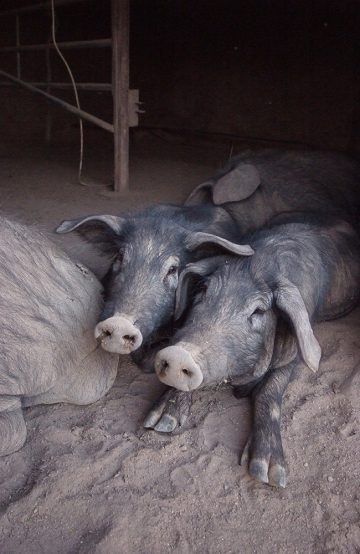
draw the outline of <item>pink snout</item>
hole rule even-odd
[[[195,361],[191,353],[181,346],[171,346],[159,351],[155,359],[155,371],[160,381],[167,385],[183,391],[190,391],[199,387],[203,380],[203,374],[199,366]]]
[[[122,354],[128,354],[136,350],[142,344],[143,338],[140,331],[127,316],[120,315],[116,315],[98,323],[95,328],[94,334],[96,339],[101,345],[104,350],[115,353]]]

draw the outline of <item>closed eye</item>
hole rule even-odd
[[[198,284],[198,285],[194,290],[194,296],[193,305],[199,303],[205,298],[208,286],[207,282],[202,282]]]
[[[260,314],[258,315],[263,315],[265,312],[265,310],[261,308],[256,308],[252,314],[253,315]]]
[[[173,275],[177,273],[178,267],[174,265],[170,267],[167,273],[167,276],[169,276]]]
[[[115,272],[118,272],[121,268],[123,260],[123,253],[119,253],[121,254],[118,254],[114,261],[112,266],[112,270]]]

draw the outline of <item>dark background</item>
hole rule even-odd
[[[131,88],[139,88],[146,113],[140,117],[140,126],[238,135],[245,138],[286,141],[351,151],[359,149],[360,45],[360,5],[358,1],[304,0],[228,0],[222,1],[188,0],[131,0]],[[17,88],[4,87],[0,89],[2,138],[43,140],[45,123],[46,103]],[[110,1],[92,0],[84,3],[57,8],[57,41],[111,37]],[[77,81],[111,81],[111,49],[100,50],[66,50],[64,54],[70,63]],[[43,11],[21,16],[21,43],[47,42],[50,31],[50,11]],[[112,109],[111,93],[81,92],[80,97],[83,108],[110,121]],[[45,80],[45,52],[21,53],[24,80]],[[76,119],[55,107],[54,141],[69,141],[76,138]],[[15,18],[0,18],[2,46],[15,44]],[[54,81],[70,79],[54,51],[52,57]],[[0,54],[0,67],[15,74],[16,67],[15,54]],[[35,3],[35,1],[2,1],[0,10]],[[71,92],[55,91],[61,97],[73,101]]]

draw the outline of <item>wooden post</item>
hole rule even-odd
[[[129,0],[112,0],[112,74],[113,96],[113,114],[114,136],[114,192],[126,192],[129,188],[129,122],[128,105],[129,83]]]

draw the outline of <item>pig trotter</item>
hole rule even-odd
[[[188,417],[191,405],[191,393],[187,392],[183,392],[175,389],[169,388],[154,405],[145,419],[144,424],[145,428],[153,429],[159,432],[166,433],[171,433],[177,426],[182,427]]]
[[[290,379],[296,364],[293,362],[287,366],[270,372],[254,391],[253,395],[254,417],[252,434],[248,440],[241,457],[241,465],[247,466],[249,473],[254,479],[272,486],[286,488],[286,475],[285,462],[282,444],[280,427],[281,409],[282,398]]]
[[[286,475],[285,462],[282,449],[281,438],[279,443],[274,440],[274,433],[271,438],[271,448],[266,454],[265,452],[269,449],[267,444],[256,443],[255,437],[251,435],[244,448],[241,458],[240,464],[247,467],[250,475],[256,480],[270,485],[276,487],[286,488]]]

